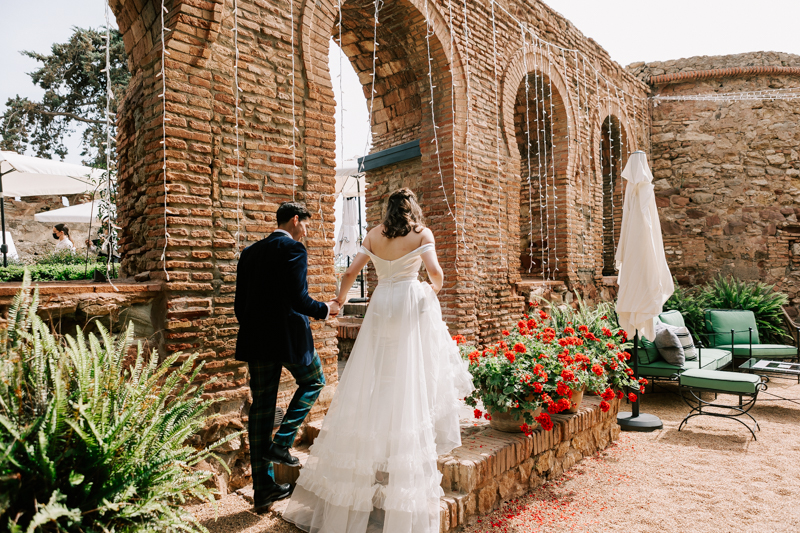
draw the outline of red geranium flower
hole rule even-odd
[[[585,334],[586,333],[588,333],[588,327],[585,325],[580,325],[578,328],[579,331]]]
[[[504,329],[503,331],[502,329],[502,334],[505,336],[509,336],[510,334],[510,332],[509,331]]]
[[[564,333],[570,335],[574,335],[575,331],[572,327],[568,327],[564,329]]]
[[[474,413],[474,418],[479,419],[483,416],[483,413],[479,409],[475,409],[473,415]]]
[[[489,421],[491,421],[492,418],[490,414],[488,412],[484,414],[484,418]]]
[[[530,329],[534,329],[536,326],[537,325],[535,320],[531,319],[527,321],[527,327]]]
[[[641,378],[640,377],[639,382],[642,386],[646,386],[648,384],[648,380],[645,378]]]
[[[606,401],[601,401],[600,406],[602,412],[608,412],[610,408],[610,404]]]
[[[543,385],[540,383],[535,383],[534,386],[534,391],[537,393],[541,393],[543,389]]]
[[[556,389],[556,393],[561,396],[567,396],[571,394],[571,393],[570,389],[568,385],[562,381],[558,383]]]
[[[608,319],[607,318],[606,314],[605,316],[604,314],[601,318],[604,320]]]
[[[589,332],[585,334],[585,338],[592,341],[599,341],[599,340],[593,333]]]
[[[526,323],[523,321],[519,321],[517,325],[519,329],[522,329],[526,327]]]
[[[606,388],[604,392],[601,394],[601,398],[606,401],[609,401],[611,400],[616,396],[611,388]]]
[[[516,343],[513,348],[514,351],[520,353],[524,353],[526,352],[526,348],[524,344],[520,343]]]
[[[563,411],[568,409],[572,407],[572,403],[569,399],[565,398],[560,398],[557,403],[560,407],[560,411]]]
[[[602,376],[604,371],[603,370],[602,366],[596,363],[594,364],[593,364],[591,368],[592,372],[598,376]]]
[[[541,310],[540,309],[539,314],[541,320],[546,320],[550,318],[548,314],[545,311]]]
[[[637,397],[636,394],[632,393],[629,393],[628,396],[629,401],[631,402],[635,402],[637,401]]]
[[[562,370],[561,375],[562,380],[567,381],[574,381],[577,379],[576,378],[573,371],[569,369],[566,369]]]
[[[505,356],[511,364],[515,362],[515,356],[514,352],[508,351],[506,353],[505,351]]]
[[[612,337],[613,335],[611,331],[607,328],[606,327],[602,327],[602,334],[608,337]]]
[[[542,413],[536,417],[536,420],[541,426],[545,431],[550,431],[553,429],[553,425],[552,421],[550,417],[547,413]]]
[[[533,432],[533,428],[526,423],[523,423],[520,427],[520,429],[525,436],[531,436]]]
[[[621,389],[617,393],[617,397],[620,399],[622,399],[624,395],[624,394]]]

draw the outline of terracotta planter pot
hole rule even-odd
[[[500,431],[514,433],[521,433],[520,426],[525,422],[523,413],[521,414],[519,420],[515,420],[513,416],[507,412],[501,412],[490,410],[490,414],[491,418],[490,423],[490,428]],[[541,413],[542,409],[540,407],[535,410],[529,410],[522,412],[530,412],[534,419]],[[539,423],[535,422],[530,426],[534,428],[538,427]]]
[[[582,401],[585,390],[585,386],[579,390],[572,389],[572,397],[571,399],[572,403],[572,407],[566,410],[566,412],[571,413],[577,413],[578,410]]]

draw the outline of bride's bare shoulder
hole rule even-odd
[[[427,244],[434,244],[435,242],[433,232],[429,228],[425,227],[420,233],[421,239],[420,246]]]

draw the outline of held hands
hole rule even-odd
[[[329,318],[334,318],[339,314],[340,310],[340,305],[338,300],[334,299],[326,303],[329,308]]]

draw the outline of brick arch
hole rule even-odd
[[[594,117],[593,124],[592,149],[594,165],[594,182],[593,187],[596,192],[595,205],[597,212],[592,225],[592,234],[594,238],[595,261],[603,275],[614,275],[614,248],[619,239],[622,217],[622,207],[624,195],[624,181],[621,176],[629,154],[635,149],[635,140],[630,125],[625,119],[623,109],[614,102],[609,107],[601,106],[600,112]],[[612,121],[612,145],[616,145],[621,138],[622,146],[614,146],[613,186],[613,196],[611,194],[611,178],[609,161],[608,132],[608,120]],[[610,200],[613,197],[613,206]]]
[[[512,188],[519,196],[519,254],[520,274],[526,277],[568,279],[568,262],[573,260],[574,241],[566,227],[571,224],[570,197],[573,184],[569,174],[574,171],[570,162],[576,158],[577,146],[571,150],[567,138],[571,131],[571,113],[569,96],[564,94],[567,88],[560,77],[556,78],[556,69],[551,68],[549,79],[547,64],[537,70],[529,62],[526,74],[520,50],[519,57],[512,60],[510,70],[503,88],[505,96],[515,79],[517,84],[513,103],[510,108],[511,122],[514,126],[514,146],[511,159],[519,162],[517,174],[520,178],[517,186]],[[527,131],[535,131],[541,127],[547,133],[537,142],[536,136],[532,134],[530,151],[526,154]],[[525,74],[529,78],[528,127],[525,127]],[[539,126],[536,125],[538,100],[535,94],[538,85],[540,98],[547,98],[538,109]],[[549,186],[540,190],[539,183],[546,175]],[[547,194],[546,209],[540,208],[542,193]],[[551,98],[555,120],[549,119]],[[528,154],[533,158],[529,177]],[[509,110],[504,97],[504,112]],[[541,169],[536,168],[540,159],[543,165]],[[555,179],[551,174],[555,170]]]
[[[300,41],[302,48],[303,68],[312,88],[314,76],[328,73],[317,71],[321,61],[326,63],[327,46],[313,40],[315,35],[336,35],[338,20],[338,4],[336,0],[326,0],[322,3],[318,0],[303,0]],[[445,57],[449,58],[448,64],[452,79],[463,79],[464,71],[462,56],[464,52],[462,43],[454,39],[451,49],[451,35],[447,19],[435,2],[428,0],[402,0],[415,8],[419,13],[424,15],[426,11],[431,18],[435,38],[444,50]],[[462,84],[454,85],[456,114],[460,115],[466,112],[466,89]],[[456,143],[465,142],[466,136],[466,125],[456,123]],[[346,9],[354,0],[342,0],[342,6]],[[327,78],[322,78],[323,83],[330,82],[329,74]]]
[[[433,99],[441,160],[441,179],[431,116],[431,99],[428,78],[428,50],[426,40],[425,4],[418,0],[400,0],[386,3],[381,11],[377,37],[375,99],[372,118],[373,153],[418,139],[422,157],[367,171],[367,222],[371,227],[379,223],[388,193],[401,186],[408,186],[417,192],[428,225],[434,232],[447,277],[455,278],[454,243],[454,224],[450,213],[456,210],[452,186],[454,169],[449,158],[453,148],[450,38],[444,18],[435,6],[429,3],[426,9],[433,22],[434,33],[430,39],[434,92]],[[327,7],[310,3],[305,6],[302,20],[303,62],[309,92],[332,97],[327,51],[330,37],[338,38],[338,3],[329,2]],[[372,0],[348,0],[342,3],[342,49],[359,76],[368,106],[371,97],[373,68],[374,6]],[[444,308],[456,306],[455,293],[449,302],[446,288],[442,300]],[[333,106],[324,106],[319,112],[333,123]],[[325,162],[334,161],[331,153]],[[335,129],[331,129],[331,137],[335,137]]]
[[[520,86],[524,86],[524,76],[535,72],[531,51],[528,51],[527,72],[525,72],[525,62],[523,56],[523,49],[519,48],[509,61],[502,77],[502,96],[501,105],[502,113],[501,128],[504,133],[506,148],[513,159],[518,152],[514,118],[516,102]],[[565,83],[562,72],[557,61],[552,63],[546,58],[540,56],[539,72],[544,75],[549,77],[555,91],[564,103],[566,124],[570,132],[575,132],[576,123],[573,113],[575,106],[571,96],[576,92]],[[574,158],[577,150],[570,152],[565,171],[569,176],[575,165]]]

